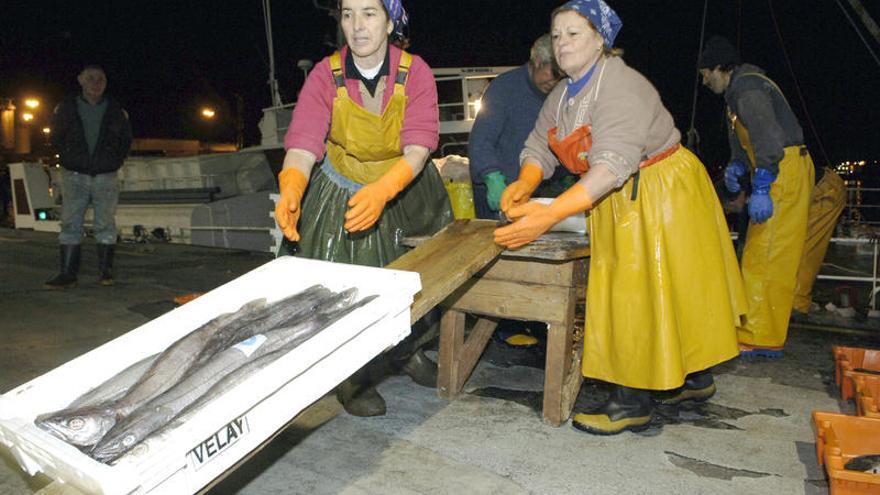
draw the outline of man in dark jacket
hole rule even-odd
[[[554,58],[550,34],[544,34],[535,41],[531,49],[529,62],[495,78],[486,90],[481,100],[481,109],[474,122],[469,138],[468,151],[476,214],[477,218],[498,219],[500,196],[506,185],[516,180],[519,173],[519,156],[526,139],[533,129],[538,115],[547,95],[562,77]],[[576,182],[576,178],[559,166],[557,175],[541,183],[542,191],[534,196],[556,196]],[[568,182],[560,183],[567,176],[571,176]]]
[[[64,101],[56,107],[52,120],[52,142],[59,154],[62,167],[62,194],[63,198],[60,241],[61,271],[57,276],[45,283],[46,289],[62,289],[76,286],[80,257],[84,218],[90,203],[94,210],[93,228],[96,241],[101,285],[113,285],[112,268],[117,232],[114,219],[118,200],[117,173],[129,151],[132,140],[132,129],[127,114],[117,101],[104,96],[107,82],[104,70],[100,66],[88,65],[80,72],[77,79],[82,89],[81,93]]]

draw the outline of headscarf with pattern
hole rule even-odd
[[[614,10],[613,10],[602,0],[570,0],[559,8],[562,9],[571,9],[579,13],[590,20],[602,37],[607,48],[613,48],[614,41],[623,23]],[[390,2],[386,1],[386,5]]]
[[[407,13],[402,4],[402,0],[382,0],[385,7],[394,26],[392,35],[401,38],[405,38],[406,36],[405,30],[409,21]]]

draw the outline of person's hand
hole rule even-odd
[[[530,162],[526,162],[521,166],[518,179],[505,188],[501,196],[500,205],[501,208],[506,214],[511,207],[521,205],[527,203],[535,189],[539,186],[543,176],[543,171],[539,165]]]
[[[747,167],[741,160],[732,160],[726,167],[724,171],[724,184],[728,191],[735,194],[741,190],[741,186],[738,180],[747,173]]]
[[[769,194],[755,194],[753,193],[750,199],[748,210],[752,223],[759,224],[763,223],[771,217],[773,213],[773,204]]]
[[[344,228],[349,232],[356,232],[366,230],[373,226],[379,218],[386,204],[404,189],[413,180],[413,173],[412,168],[405,158],[402,158],[377,180],[360,188],[350,199],[348,203],[349,209],[345,214]]]
[[[766,222],[773,215],[773,203],[770,195],[771,185],[776,179],[776,175],[764,168],[757,168],[752,181],[752,194],[749,203],[749,213],[752,223],[758,224]]]
[[[594,204],[585,187],[579,184],[575,184],[567,191],[558,197],[549,205],[532,202],[510,208],[506,213],[513,223],[495,230],[494,237],[497,244],[510,248],[516,248],[524,245],[536,239],[559,222],[571,215],[591,209]]]
[[[493,211],[498,211],[500,208],[501,197],[506,185],[506,179],[502,173],[497,171],[492,171],[485,175],[483,178],[487,188],[487,201],[489,209]]]
[[[295,168],[286,168],[278,175],[280,196],[275,206],[275,220],[285,237],[292,241],[299,241],[300,237],[296,228],[301,214],[300,208],[302,197],[308,183],[308,180],[300,170]]]

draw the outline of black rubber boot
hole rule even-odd
[[[363,417],[380,416],[386,414],[386,405],[384,400],[369,380],[369,375],[367,365],[339,385],[336,390],[336,396],[346,412],[354,416]]]
[[[79,268],[81,252],[81,245],[76,245],[60,244],[60,259],[61,269],[60,273],[53,278],[44,283],[44,289],[55,290],[73,288],[77,286],[77,276]]]
[[[114,284],[112,273],[112,268],[115,249],[115,244],[103,244],[99,243],[96,245],[98,258],[99,283],[103,286],[110,286]]]
[[[715,394],[716,388],[711,370],[712,369],[709,369],[687,375],[683,386],[670,392],[661,395],[655,400],[660,404],[669,406],[673,405],[677,405],[687,401],[696,402],[702,402],[707,400]]]
[[[614,385],[607,402],[599,410],[576,414],[571,423],[576,429],[590,433],[604,435],[614,435],[626,430],[633,431],[639,431],[649,428],[652,410],[650,391]]]
[[[432,361],[424,354],[423,350],[419,349],[409,358],[401,368],[401,371],[411,378],[417,384],[424,387],[436,388],[438,377],[438,369],[437,364]]]

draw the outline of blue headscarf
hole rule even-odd
[[[603,39],[604,43],[607,48],[613,48],[614,41],[623,23],[614,10],[613,10],[602,0],[570,0],[559,8],[564,9],[571,9],[576,11],[591,21]],[[386,6],[389,2],[386,0]]]
[[[394,26],[392,36],[403,38],[405,37],[405,29],[408,24],[408,16],[402,4],[402,0],[382,0],[385,7]]]

